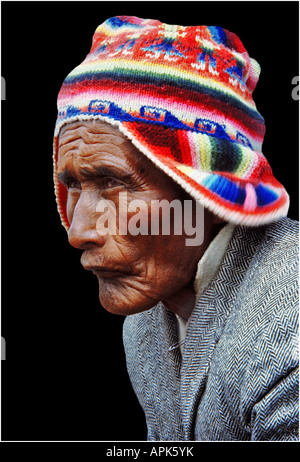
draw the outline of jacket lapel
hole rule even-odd
[[[163,432],[160,436],[160,439],[167,440],[173,440],[175,434],[177,439],[184,440],[184,432],[183,428],[180,404],[180,374],[181,356],[179,348],[169,349],[178,341],[177,328],[177,323],[175,315],[166,309],[162,303],[159,303],[153,311],[155,327],[150,354],[153,358],[151,362],[157,366],[151,370],[151,382],[154,389],[155,397],[152,402],[156,403],[155,407],[156,420],[163,422]]]
[[[181,369],[181,402],[185,439],[194,440],[194,431],[199,403],[203,396],[215,347],[222,332],[227,318],[235,302],[239,289],[259,244],[263,236],[265,228],[249,228],[237,227],[232,238],[217,274],[199,298],[190,319],[183,354]]]

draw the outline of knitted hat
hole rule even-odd
[[[60,130],[64,124],[77,120],[99,119],[118,127],[144,155],[167,174],[194,198],[216,215],[232,223],[254,226],[273,221],[287,214],[290,199],[282,185],[274,178],[271,168],[261,151],[265,129],[264,120],[257,110],[251,95],[258,80],[260,69],[258,63],[249,56],[240,40],[235,34],[216,26],[195,26],[187,27],[164,24],[156,20],[147,20],[134,17],[121,16],[108,19],[96,29],[91,49],[85,60],[66,77],[58,96],[58,115],[54,137],[54,176],[57,201],[63,225],[68,229],[69,225],[66,213],[66,189],[57,181],[56,168],[58,140]]]

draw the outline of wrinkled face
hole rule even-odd
[[[171,235],[150,235],[137,235],[114,233],[101,234],[96,229],[100,214],[99,204],[105,200],[114,203],[118,214],[120,206],[120,193],[126,193],[128,202],[138,199],[149,205],[148,214],[151,209],[150,200],[160,200],[187,199],[187,195],[165,173],[161,171],[139,152],[127,138],[116,128],[103,122],[87,121],[79,121],[66,125],[61,131],[59,140],[58,177],[68,190],[67,214],[70,225],[68,238],[71,245],[83,250],[81,262],[85,269],[90,270],[96,275],[99,285],[99,299],[103,307],[110,312],[126,315],[143,311],[152,307],[161,300],[166,300],[191,282],[194,277],[198,260],[203,252],[200,247],[186,246],[186,234],[176,235],[171,230]],[[126,220],[132,218],[129,211]]]

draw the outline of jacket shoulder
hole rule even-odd
[[[274,248],[279,248],[279,244],[281,246],[293,248],[298,252],[299,244],[299,225],[298,221],[292,220],[288,218],[283,218],[267,226],[266,231],[266,236],[271,243],[278,244],[278,246]]]
[[[253,440],[294,440],[297,436],[298,402],[298,314],[299,310],[298,285],[298,272],[299,248],[298,235],[299,231],[298,222],[286,218],[267,226],[238,294],[215,352],[211,367],[212,376],[216,382],[221,381],[228,407],[234,410],[235,417],[231,416],[236,425],[241,425]],[[212,382],[212,387],[215,388],[216,384]]]

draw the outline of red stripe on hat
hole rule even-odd
[[[173,94],[174,90],[172,85],[165,85],[160,87],[152,84],[141,84],[137,85],[126,81],[113,81],[109,79],[99,80],[87,80],[63,85],[59,95],[59,100],[65,98],[72,104],[70,97],[90,92],[99,92],[99,98],[102,92],[111,92],[111,101],[117,104],[117,99],[123,97],[119,95],[123,93],[128,97],[138,97],[142,94],[144,99],[149,98],[161,98],[165,100],[164,109],[167,109],[169,100],[171,106],[182,104],[185,110],[187,105],[192,110],[201,118],[201,111],[204,110],[215,114],[240,126],[242,131],[246,130],[248,134],[254,138],[262,141],[265,131],[265,125],[239,109],[233,107],[233,105],[225,102],[206,94],[180,88],[176,88],[176,94]]]

